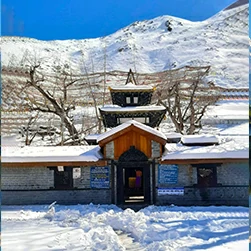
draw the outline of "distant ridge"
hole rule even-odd
[[[9,71],[27,71],[28,63],[38,59],[42,60],[41,70],[47,74],[55,74],[55,65],[62,67],[70,67],[74,74],[98,73],[105,72],[117,71],[124,72],[131,69],[138,74],[155,74],[170,69],[177,69],[186,66],[211,66],[207,80],[213,82],[217,86],[231,88],[248,88],[249,64],[248,56],[249,48],[248,20],[249,16],[249,7],[246,0],[241,0],[229,5],[230,10],[224,10],[203,21],[195,22],[167,15],[157,17],[150,20],[137,21],[107,36],[93,39],[78,39],[43,41],[31,38],[15,37],[2,37],[1,42],[1,59],[3,75],[2,79],[14,77]],[[171,23],[172,30],[168,30],[166,23]]]
[[[242,5],[247,4],[250,2],[247,0],[239,0],[237,1],[226,8],[223,10],[228,10],[241,6]]]

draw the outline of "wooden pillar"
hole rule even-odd
[[[144,167],[144,178],[143,176],[144,180],[144,199],[145,203],[149,204],[151,199],[150,190],[151,190],[150,187],[150,164],[146,163],[148,164]]]
[[[116,182],[115,184],[116,178],[115,171],[114,160],[112,160],[111,163],[111,202],[112,204],[116,204],[116,188],[115,190],[116,186]]]
[[[153,203],[155,206],[156,202],[156,165],[155,158],[152,163],[152,189]]]
[[[117,184],[117,203],[115,204],[120,205],[124,204],[124,192],[123,175],[123,167],[119,165],[116,166],[117,174],[117,180],[116,178]]]

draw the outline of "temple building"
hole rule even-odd
[[[55,201],[59,204],[114,204],[124,208],[134,206],[142,207],[150,205],[165,205],[200,206],[211,205],[233,205],[248,206],[249,168],[249,140],[247,135],[239,135],[243,130],[242,124],[234,128],[237,133],[234,137],[233,127],[226,135],[219,136],[199,135],[183,135],[164,133],[157,129],[166,114],[165,107],[150,104],[155,87],[137,85],[131,70],[124,86],[117,86],[110,89],[113,104],[99,108],[106,131],[99,135],[86,136],[86,141],[91,143],[87,146],[9,147],[2,147],[2,168],[1,172],[2,204],[7,205],[40,204],[47,204]]]
[[[150,105],[151,99],[155,88],[150,86],[141,85],[137,85],[135,78],[130,68],[125,85],[113,87],[109,88],[112,99],[113,105],[107,105],[99,109],[102,117],[105,128],[112,128],[117,126],[127,121],[132,119],[154,128],[159,126],[164,117],[166,113],[166,108],[162,106]]]

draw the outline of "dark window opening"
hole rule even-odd
[[[73,181],[72,168],[68,167],[64,167],[64,169],[63,171],[59,171],[58,168],[55,168],[54,171],[54,183],[55,189],[72,189],[73,187]]]
[[[212,187],[217,186],[217,171],[216,166],[210,166],[200,165],[202,166],[197,166],[197,183],[198,187]]]
[[[203,187],[209,187],[216,186],[217,184],[217,182],[215,168],[211,168],[207,167],[208,168],[197,168],[197,174],[198,182],[198,186]]]

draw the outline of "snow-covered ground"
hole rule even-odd
[[[249,248],[248,240],[249,226],[248,218],[249,212],[248,208],[242,207],[202,207],[150,206],[137,212],[130,209],[123,210],[113,205],[87,205],[65,206],[55,204],[49,207],[48,205],[32,206],[2,206],[2,247],[4,251],[51,251],[67,251],[100,250],[115,251],[122,250],[175,251],[207,250],[214,251],[247,251]]]

